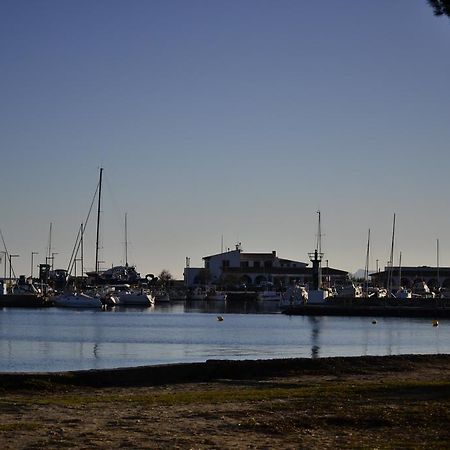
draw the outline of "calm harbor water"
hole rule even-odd
[[[440,327],[433,327],[430,319],[395,318],[376,318],[376,325],[368,317],[317,317],[289,316],[273,313],[277,310],[273,305],[257,306],[250,304],[229,306],[222,303],[210,304],[201,303],[195,304],[178,303],[143,309],[132,308],[102,311],[74,310],[57,308],[35,309],[22,309],[6,308],[0,309],[0,372],[34,372],[125,367],[182,362],[200,362],[209,359],[252,359],[341,356],[450,353],[450,320],[440,320]],[[217,314],[223,315],[224,321],[217,321]]]

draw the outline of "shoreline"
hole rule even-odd
[[[293,358],[242,360],[228,360],[214,359],[203,362],[189,363],[180,363],[105,369],[93,369],[59,372],[0,372],[0,385],[7,389],[12,388],[23,388],[40,384],[47,385],[99,387],[118,387],[157,386],[169,384],[213,382],[222,379],[242,380],[261,379],[272,377],[288,377],[293,375],[310,374],[316,373],[321,375],[341,373],[345,374],[356,370],[370,372],[374,370],[406,370],[415,364],[438,362],[450,364],[450,354],[406,354],[402,355],[329,357],[317,358]]]
[[[264,449],[273,448],[294,449],[381,448],[385,449],[412,448],[416,449],[447,448],[450,438],[450,354],[437,355],[400,355],[396,356],[244,361],[210,361],[193,365],[178,365],[42,374],[0,374],[0,441],[4,450],[48,448],[101,449],[114,448],[151,449]],[[107,385],[97,384],[98,379],[109,381]]]

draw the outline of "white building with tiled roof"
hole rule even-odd
[[[307,283],[311,281],[312,277],[311,268],[307,267],[308,263],[278,257],[275,250],[269,253],[247,253],[242,251],[238,244],[234,250],[203,257],[204,268],[196,268],[186,267],[184,272],[185,284],[189,287],[208,284],[231,285],[260,286],[265,283],[270,282],[280,286],[287,286],[294,282]],[[348,272],[327,268],[329,277],[346,277]]]

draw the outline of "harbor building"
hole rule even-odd
[[[312,268],[308,267],[308,263],[279,257],[275,251],[264,253],[244,253],[238,243],[235,249],[212,255],[203,257],[204,267],[190,267],[188,260],[184,272],[185,285],[189,288],[211,284],[230,287],[250,289],[263,286],[269,283],[280,289],[295,283],[306,285],[311,284],[313,277]],[[328,267],[322,267],[322,280],[330,285],[348,279],[348,272]]]
[[[391,278],[391,287],[395,289],[401,287],[408,289],[410,289],[419,284],[425,282],[430,289],[436,289],[439,287],[449,289],[450,287],[450,267],[433,267],[427,266],[407,267],[394,266],[392,267],[385,267],[384,271],[377,272],[370,275],[373,285],[386,288],[389,281],[389,275]]]

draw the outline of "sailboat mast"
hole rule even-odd
[[[394,212],[393,221],[392,237],[391,246],[390,259],[389,263],[388,280],[387,285],[388,293],[388,297],[391,297],[392,282],[393,268],[394,249],[395,229],[395,224],[396,216]]]
[[[439,239],[437,239],[436,242],[436,250],[437,268],[437,285],[438,291],[440,288],[440,271],[439,252]]]
[[[49,238],[48,245],[46,263],[47,263],[51,262],[51,258],[52,242],[52,222],[50,222],[49,234]]]
[[[98,272],[99,270],[99,234],[100,222],[101,200],[102,178],[103,168],[100,168],[99,184],[98,197],[97,219],[96,240],[95,266],[95,271]]]
[[[125,213],[125,266],[128,267],[128,250],[127,233],[127,213]]]
[[[369,270],[370,250],[370,229],[369,227],[368,234],[367,246],[366,255],[365,274],[365,283],[366,297],[368,297],[368,293],[369,287],[368,288],[369,282]]]
[[[81,268],[81,277],[83,277],[84,271],[84,226],[82,222],[80,229],[81,235],[80,240],[80,244],[81,248],[80,250]]]

